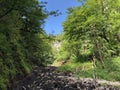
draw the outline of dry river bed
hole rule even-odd
[[[36,67],[31,74],[24,79],[21,83],[16,86],[13,90],[120,90],[120,88],[116,87],[115,86],[115,85],[119,86],[120,84],[119,82],[111,82],[103,80],[96,80],[89,78],[83,78],[77,79],[73,74],[69,73],[57,72],[57,68],[52,66],[47,66],[49,67]]]

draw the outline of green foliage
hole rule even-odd
[[[93,77],[96,73],[97,78],[99,79],[103,79],[115,81],[120,81],[120,69],[119,65],[120,59],[119,54],[120,56],[120,27],[119,21],[120,22],[119,16],[120,14],[120,0],[96,0],[80,0],[82,3],[82,5],[77,7],[71,8],[68,9],[68,16],[66,20],[63,24],[64,28],[64,33],[62,39],[62,44],[60,49],[58,53],[58,59],[61,59],[65,61],[68,60],[65,64],[60,67],[60,71],[67,71],[76,72],[77,76],[80,77]],[[94,66],[92,61],[95,61],[96,67]]]
[[[68,11],[68,16],[66,20],[63,24],[64,28],[64,37],[67,41],[68,42],[71,49],[71,55],[74,55],[78,61],[79,61],[81,57],[84,57],[84,55],[88,56],[93,55],[97,59],[103,64],[104,59],[109,57],[118,56],[119,56],[120,52],[119,42],[120,38],[119,36],[120,32],[119,33],[120,29],[117,27],[120,27],[120,25],[118,25],[119,20],[120,21],[119,17],[120,13],[118,9],[120,8],[120,4],[116,4],[120,1],[118,0],[113,1],[109,0],[104,1],[102,0],[98,1],[94,0],[87,0],[85,1],[84,1],[83,5],[73,8],[69,8]]]
[[[73,41],[75,40],[68,41],[66,38],[65,40],[66,36],[65,38],[63,33],[61,37],[59,37],[59,39],[61,42],[61,46],[57,52],[55,54],[56,58],[57,56],[56,60],[69,61],[78,62],[82,62],[90,60],[90,56],[92,52],[93,47],[91,43],[90,45],[90,40],[84,41],[78,40],[80,41]],[[87,48],[83,48],[86,46],[87,44]]]
[[[57,57],[56,55],[58,61],[59,60],[65,60],[69,59],[70,53],[68,53],[70,46],[69,48],[68,42],[67,42],[64,40],[60,41],[62,42],[61,47],[58,52]]]
[[[120,81],[120,72],[119,74],[120,70],[120,65],[119,67],[120,61],[120,57],[115,57],[117,58],[113,58],[105,61],[106,68],[104,69],[102,69],[100,64],[98,61],[98,66],[99,67],[95,68],[95,72],[98,79],[102,79],[114,81]],[[81,77],[92,77],[93,75],[94,70],[92,69],[88,70],[87,70],[83,72],[84,71],[79,72],[78,75],[79,77],[83,76]]]
[[[85,77],[89,78],[87,77],[92,78],[93,76],[94,72],[94,70],[97,78],[98,79],[103,79],[113,81],[120,81],[120,57],[114,57],[116,58],[112,58],[105,61],[106,68],[104,69],[101,68],[100,62],[97,63],[98,67],[94,69],[93,67],[93,63],[91,62],[77,63],[75,62],[67,63],[59,68],[59,71],[65,72],[63,71],[69,71],[75,73],[78,78],[84,77],[85,79]]]
[[[45,39],[48,37],[42,28],[43,23],[44,25],[44,19],[47,18],[48,14],[46,13],[45,12],[41,6],[42,4],[40,3],[36,0],[24,0],[18,1],[20,0],[7,1],[1,0],[0,3],[0,47],[0,90],[5,90],[10,87],[17,83],[13,81],[17,81],[26,76],[32,70],[33,66],[37,65],[40,66],[44,66],[46,65],[52,61],[52,58],[50,58],[50,55],[52,55],[51,48],[49,40]]]
[[[90,62],[81,63],[79,62],[75,63],[77,62],[70,62],[68,63],[67,63],[61,66],[58,70],[61,71],[69,71],[75,73],[79,73],[80,71],[84,71],[89,70],[93,68],[92,65],[92,63]]]

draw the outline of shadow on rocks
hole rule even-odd
[[[76,81],[78,80],[67,78],[70,77],[74,78],[71,74],[67,73],[68,74],[64,73],[58,72],[55,70],[58,68],[51,66],[48,67],[36,67],[30,75],[18,85],[12,90],[119,90],[119,89],[112,86],[103,86],[96,82],[97,81],[89,80],[85,81],[81,80],[82,81]]]

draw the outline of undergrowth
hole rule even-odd
[[[105,66],[104,70],[101,66],[100,62],[97,62],[97,66],[98,67],[94,68],[92,62],[83,62],[85,63],[76,62],[78,63],[74,62],[67,63],[63,65],[59,68],[59,71],[68,71],[72,72],[76,74],[76,76],[80,78],[80,77],[89,78],[87,77],[92,78],[93,78],[94,75],[96,75],[97,79],[103,79],[111,81],[120,81],[120,57],[114,57],[116,58],[112,58],[104,61],[105,65]]]

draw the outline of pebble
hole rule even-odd
[[[120,90],[120,89],[117,88],[112,86],[106,86],[108,85],[104,86],[100,85],[98,82],[91,80],[88,79],[87,81],[83,80],[79,80],[79,81],[75,79],[72,77],[71,79],[71,76],[73,76],[72,73],[64,73],[66,74],[59,72],[54,71],[56,70],[56,67],[50,66],[48,67],[37,67],[35,71],[34,69],[34,73],[33,71],[30,77],[32,79],[25,79],[27,80],[22,82],[29,82],[27,83],[29,84],[25,83],[26,84],[21,83],[16,86],[18,87],[11,90]],[[35,73],[37,74],[34,74]],[[33,75],[35,76],[32,76]]]

